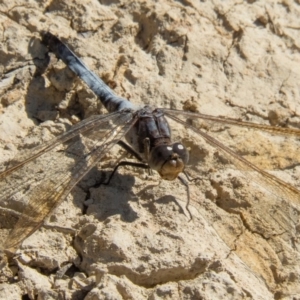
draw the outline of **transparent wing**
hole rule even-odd
[[[229,169],[232,163],[235,167],[234,169],[238,174],[231,183],[235,190],[232,195],[228,196],[230,204],[225,201],[217,203],[219,207],[232,214],[236,215],[248,233],[261,236],[264,241],[268,241],[269,245],[280,245],[282,253],[277,255],[282,261],[282,265],[288,265],[291,269],[297,266],[297,256],[299,260],[300,249],[297,240],[299,229],[300,203],[300,191],[296,188],[268,172],[258,167],[232,149],[240,149],[236,139],[229,136],[223,136],[223,144],[219,139],[221,124],[243,127],[260,132],[263,131],[276,135],[283,136],[281,141],[286,142],[285,137],[292,137],[296,141],[300,136],[300,130],[268,126],[219,117],[215,117],[193,113],[163,109],[166,116],[192,130],[208,144],[216,149],[219,157],[225,157],[225,163]],[[242,235],[242,230],[238,233],[233,231],[239,230],[232,227],[227,230],[232,232],[226,236],[225,230],[219,227],[221,222],[224,227],[226,221],[217,218],[216,216],[212,217],[207,213],[206,217],[210,218],[211,223],[225,242],[236,251],[238,241]],[[251,248],[258,260],[264,257],[262,253],[268,248],[262,249],[256,248],[255,245],[246,241],[244,232],[243,246],[240,249],[241,258],[249,265],[252,265],[255,270],[260,265],[254,261],[246,261],[253,259],[254,255],[247,258],[247,251]],[[198,128],[192,125],[194,119],[199,120],[204,120],[208,127],[211,126],[216,130],[208,134],[202,126]],[[245,178],[246,183],[254,190],[250,195],[238,187],[240,178]],[[295,149],[290,148],[292,153],[282,153],[286,156],[293,155],[292,165],[299,164],[299,154],[297,154],[299,148]],[[254,134],[253,137],[249,142],[255,148],[258,144]],[[270,270],[260,270],[262,274]],[[242,200],[234,199],[238,195]],[[224,143],[230,144],[230,147],[224,145]],[[294,253],[294,257],[291,257],[290,253]],[[225,195],[222,200],[227,200]],[[211,136],[216,134],[216,138]],[[195,122],[196,126],[200,125]],[[260,166],[264,167],[263,163]]]
[[[214,123],[208,123],[208,126],[212,126],[211,124],[219,123],[243,127],[267,132],[278,135],[300,137],[300,130],[291,128],[285,128],[247,122],[243,122],[238,120],[227,118],[210,116],[202,114],[172,110],[164,109],[163,110],[167,116],[176,121],[191,129],[198,134],[208,143],[219,150],[221,150],[239,170],[250,171],[248,175],[250,177],[252,173],[253,180],[270,191],[276,194],[278,198],[281,198],[293,203],[299,208],[300,202],[300,191],[292,186],[267,172],[264,171],[226,146],[210,135],[192,125],[188,124],[185,119],[180,118],[180,116],[205,120]],[[255,144],[255,140],[251,142]]]
[[[2,207],[9,209],[17,209],[20,213],[19,219],[15,227],[9,234],[2,248],[12,251],[16,250],[22,241],[40,227],[43,221],[51,212],[54,208],[60,204],[79,180],[94,166],[99,162],[103,155],[109,151],[126,133],[133,125],[136,121],[131,111],[123,111],[102,116],[94,116],[81,122],[75,126],[69,131],[54,139],[32,150],[31,156],[23,157],[13,166],[0,174],[0,203]]]
[[[168,109],[163,108],[161,109],[166,115],[173,116],[179,116],[192,119],[198,119],[207,121],[210,126],[213,124],[219,124],[232,125],[236,126],[249,128],[267,132],[280,135],[300,137],[300,131],[299,129],[270,126],[268,125],[242,121],[236,119],[219,116],[212,116],[204,114],[184,111],[180,110]]]
[[[246,171],[248,176],[260,185],[276,195],[277,197],[294,204],[298,209],[300,206],[300,191],[277,177],[261,169],[226,146],[204,131],[186,123],[187,122],[178,117],[181,116],[202,119],[221,123],[239,126],[260,130],[275,134],[295,136],[296,137],[300,137],[300,130],[287,128],[277,127],[240,121],[232,119],[227,119],[220,117],[209,116],[201,114],[178,111],[168,110],[164,109],[165,115],[191,129],[198,134],[208,143],[222,152],[239,170]]]

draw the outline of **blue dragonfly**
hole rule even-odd
[[[223,154],[234,164],[237,169],[245,173],[253,180],[274,194],[276,201],[269,204],[269,212],[280,207],[284,222],[279,225],[286,230],[295,231],[296,224],[290,217],[290,206],[300,207],[300,191],[277,177],[261,169],[201,129],[186,120],[201,120],[220,124],[243,127],[278,135],[300,137],[300,130],[252,123],[224,117],[218,117],[185,111],[163,108],[153,108],[149,106],[137,107],[129,101],[116,95],[96,74],[89,70],[81,60],[61,41],[51,33],[47,32],[42,34],[42,42],[78,76],[98,97],[109,113],[104,115],[96,115],[84,120],[73,126],[70,130],[51,140],[31,150],[29,155],[22,156],[13,162],[9,162],[0,176],[0,203],[8,203],[19,197],[23,199],[16,223],[2,247],[10,252],[15,252],[23,241],[41,226],[43,222],[66,197],[77,183],[118,143],[136,158],[137,162],[123,162],[115,167],[111,177],[120,165],[130,165],[157,171],[162,179],[171,181],[178,178],[188,189],[187,211],[189,202],[188,176],[184,171],[189,159],[188,149],[180,142],[172,142],[170,128],[167,118],[181,124],[198,135],[206,142]],[[260,215],[262,224],[264,219]],[[186,174],[185,179],[181,174]],[[44,167],[38,168],[39,164]]]

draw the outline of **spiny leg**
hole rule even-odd
[[[146,163],[145,164],[143,159],[139,154],[139,153],[135,151],[132,147],[123,141],[122,140],[118,142],[118,145],[122,147],[124,149],[129,153],[133,155],[137,160],[141,162],[142,163],[138,163],[125,161],[120,162],[114,169],[109,178],[107,181],[108,182],[102,182],[96,185],[95,187],[99,187],[101,184],[108,185],[112,179],[117,170],[120,166],[125,166],[127,165],[141,168],[145,169],[149,169],[149,167]]]
[[[109,177],[107,181],[108,182],[102,182],[96,185],[95,187],[98,187],[103,184],[105,185],[109,185],[109,184],[117,170],[120,166],[131,166],[145,169],[149,169],[149,166],[147,164],[143,163],[130,162],[126,161],[121,161],[121,162],[117,164],[112,172]]]
[[[146,164],[140,154],[136,151],[129,145],[123,141],[122,140],[118,142],[118,145],[122,147],[125,150],[132,155],[139,161]]]
[[[143,142],[144,144],[144,149],[145,153],[146,161],[149,161],[150,153],[150,140],[149,138],[145,138]],[[150,167],[148,171],[150,176],[152,175],[152,170]]]
[[[189,182],[192,182],[198,179],[200,179],[200,177],[190,178],[190,177],[186,171],[184,170],[182,173],[184,174]]]

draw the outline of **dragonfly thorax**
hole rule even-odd
[[[180,143],[173,143],[175,144],[163,145],[159,145],[153,148],[150,153],[149,162],[148,162],[151,169],[153,169],[157,171],[163,179],[168,180],[173,180],[177,178],[180,172],[182,172],[189,159],[189,155],[187,149]]]

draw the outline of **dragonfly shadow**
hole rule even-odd
[[[174,203],[179,209],[179,213],[181,214],[185,214],[185,211],[182,206],[173,195],[166,195],[164,196],[163,196],[157,199],[155,202],[160,204],[167,205],[171,203]]]
[[[148,197],[147,202],[143,204],[141,204],[145,207],[147,207],[152,214],[155,214],[157,210],[155,204],[159,204],[168,205],[172,203],[174,203],[179,209],[179,213],[185,214],[185,210],[182,206],[173,195],[165,195],[158,198],[153,194],[152,189],[157,187],[157,185],[149,185],[142,190],[136,195],[140,198],[141,197],[145,198],[145,195],[148,195],[147,191],[150,191],[151,197]]]
[[[66,105],[59,107],[59,104],[66,99],[67,94],[70,90],[76,77],[67,67],[60,69],[51,67],[51,59],[45,46],[41,44],[41,40],[36,38],[32,38],[29,43],[28,48],[28,53],[32,56],[32,60],[34,67],[34,76],[31,75],[32,71],[24,67],[22,72],[16,76],[15,81],[19,84],[23,84],[30,79],[27,89],[25,100],[25,109],[29,118],[33,119],[38,123],[50,120],[54,120],[65,115],[74,115],[81,116],[81,109],[76,97],[75,93],[71,97]],[[43,75],[47,69],[49,68],[48,78],[52,84],[51,85],[47,84]],[[42,52],[44,57],[40,58]]]
[[[119,215],[122,221],[127,222],[134,222],[138,218],[138,214],[134,210],[129,202],[136,201],[137,196],[132,193],[132,187],[134,186],[135,180],[134,176],[128,175],[116,174],[112,180],[108,185],[100,184],[99,187],[90,189],[90,198],[93,199],[93,203],[87,206],[86,214],[92,215],[100,221],[105,221],[112,216]]]

